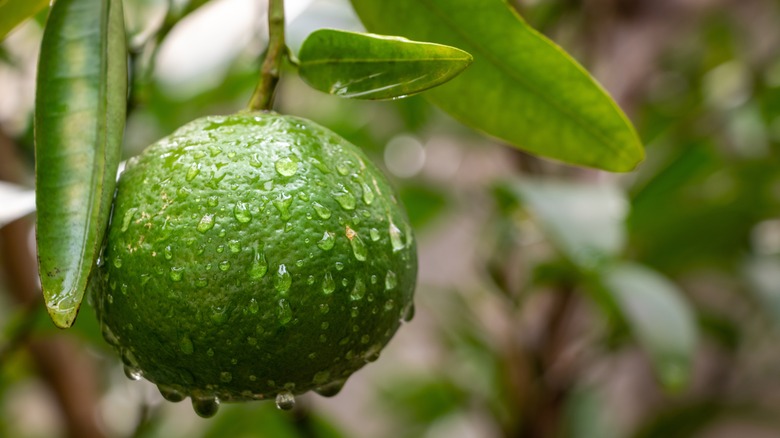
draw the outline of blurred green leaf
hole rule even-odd
[[[66,328],[73,324],[83,297],[91,270],[96,263],[109,217],[114,192],[125,123],[127,84],[127,56],[121,0],[57,0],[49,16],[42,41],[37,80],[35,117],[37,232],[40,279],[49,314],[57,327]]]
[[[429,41],[461,48],[474,55],[474,64],[452,81],[427,93],[426,97],[460,121],[527,151],[573,164],[591,166],[613,171],[630,171],[644,158],[643,147],[632,125],[617,105],[586,71],[560,48],[530,27],[503,0],[396,0],[392,1],[352,0],[354,8],[369,31],[387,34],[394,34],[421,41]]]
[[[49,4],[49,0],[0,0],[0,42],[18,25],[45,7]]]
[[[650,356],[660,382],[671,390],[678,390],[686,384],[692,372],[692,364],[698,337],[693,311],[676,285],[660,274],[644,266],[628,263],[621,263],[603,272],[603,282],[607,292],[611,294],[621,311],[623,317],[631,328],[634,335]]]
[[[448,205],[448,199],[444,191],[438,190],[433,187],[422,185],[406,185],[400,188],[399,193],[402,203],[405,207],[411,223],[414,228],[418,229],[431,222],[445,210]]]
[[[588,270],[596,269],[605,262],[615,257],[622,251],[625,241],[624,222],[628,209],[628,204],[623,193],[613,185],[578,184],[556,181],[536,180],[523,178],[507,183],[508,189],[533,216],[553,243],[569,258],[581,268]]]
[[[463,390],[448,380],[438,377],[427,378],[422,376],[410,378],[399,381],[394,381],[392,385],[385,385],[383,389],[383,396],[382,401],[392,408],[401,418],[406,426],[428,426],[435,421],[452,413],[461,407],[467,398]]]
[[[573,390],[565,408],[565,432],[562,436],[569,438],[589,438],[593,437],[606,438],[618,437],[617,432],[609,417],[607,403],[603,396],[593,389],[583,385]]]
[[[325,419],[310,412],[298,410],[291,413],[279,411],[271,401],[264,403],[253,403],[225,406],[214,420],[210,421],[203,438],[221,438],[225,437],[238,438],[256,438],[260,437],[277,438],[338,438],[346,436]]]
[[[299,74],[306,83],[318,90],[342,97],[375,100],[404,97],[424,91],[447,82],[468,67],[472,61],[471,55],[457,48],[431,43],[412,41],[405,38],[343,31],[330,29],[320,29],[309,35],[302,45],[299,55]]]

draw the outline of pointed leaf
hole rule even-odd
[[[508,187],[534,217],[551,241],[571,260],[581,268],[588,270],[592,270],[615,258],[623,249],[625,242],[624,222],[628,211],[628,202],[624,194],[614,185],[598,184],[577,184],[558,181],[548,181],[523,178],[510,183]]]
[[[690,376],[698,336],[693,312],[689,304],[683,299],[683,295],[676,285],[660,274],[641,265],[625,263],[615,266],[604,273],[603,280],[607,292],[613,297],[625,320],[631,328],[635,336],[651,357],[659,379],[666,387],[675,390],[686,384]]]
[[[126,48],[121,0],[58,0],[52,8],[45,28],[38,68],[35,121],[37,228],[39,271],[48,310],[55,324],[64,328],[72,325],[81,303],[91,269],[95,264],[107,225],[115,185],[125,119],[127,81]]]
[[[371,32],[400,35],[412,39],[455,46],[467,51],[475,57],[473,65],[452,81],[427,93],[426,97],[457,119],[468,125],[532,153],[579,165],[591,166],[613,171],[630,171],[645,157],[642,145],[632,125],[617,105],[594,79],[577,63],[559,47],[530,27],[508,5],[505,0],[351,0],[361,20]]]
[[[0,0],[0,41],[2,41],[14,28],[25,20],[41,10],[49,4],[49,0]]]
[[[374,100],[404,97],[421,92],[447,82],[466,68],[473,58],[467,53],[453,47],[430,43],[411,41],[404,38],[326,29],[321,29],[310,34],[304,42],[299,53],[300,68],[299,73],[302,79],[315,89],[343,97]]]

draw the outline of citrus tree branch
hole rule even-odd
[[[275,91],[280,75],[281,64],[287,52],[284,33],[285,20],[284,13],[284,4],[283,0],[269,0],[268,21],[269,19],[269,42],[264,61],[261,70],[260,79],[250,101],[249,106],[250,110],[272,110]]]

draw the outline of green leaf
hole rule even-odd
[[[579,165],[591,166],[612,171],[630,171],[643,159],[644,153],[641,142],[631,124],[617,105],[591,76],[559,47],[531,28],[502,0],[395,0],[391,1],[351,0],[354,8],[369,31],[459,47],[474,55],[474,64],[452,81],[427,93],[426,97],[457,119],[470,126],[532,153]]]
[[[0,0],[0,41],[2,41],[14,28],[25,20],[41,10],[49,4],[49,0]]]
[[[77,314],[90,274],[98,256],[107,224],[114,192],[125,119],[127,84],[127,56],[121,0],[58,0],[52,8],[44,33],[38,67],[35,120],[37,231],[40,277],[49,314],[56,325],[63,328],[71,326]]]
[[[596,184],[577,184],[558,181],[532,180],[524,178],[508,183],[506,187],[510,193],[514,195],[532,215],[558,249],[579,267],[586,270],[593,270],[619,255],[625,244],[624,222],[628,211],[628,202],[624,194],[614,185]]]
[[[677,390],[686,384],[690,376],[698,335],[693,312],[676,285],[660,274],[644,266],[623,262],[604,272],[602,279],[607,292],[613,297],[625,320],[631,328],[636,338],[650,356],[659,379],[668,389]]]
[[[304,42],[299,53],[299,74],[304,81],[315,89],[342,97],[373,100],[399,98],[421,92],[445,83],[463,71],[472,61],[471,55],[457,48],[431,43],[411,41],[404,38],[343,31],[330,29],[321,29],[310,34]]]

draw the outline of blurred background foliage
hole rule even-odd
[[[213,420],[199,419],[187,403],[164,403],[152,384],[128,381],[101,338],[92,308],[85,306],[73,330],[57,331],[45,315],[35,271],[32,216],[0,225],[0,436],[17,437],[634,437],[772,437],[780,435],[780,336],[780,5],[774,0],[517,0],[511,3],[530,23],[569,51],[599,79],[634,121],[647,148],[647,159],[635,172],[620,175],[569,167],[523,154],[463,127],[418,96],[391,102],[352,102],[310,90],[289,67],[278,92],[277,110],[321,122],[366,150],[392,177],[407,208],[419,241],[420,263],[416,318],[400,330],[378,361],[355,375],[335,399],[305,395],[293,412],[277,411],[271,402],[225,406]],[[132,52],[132,87],[124,155],[132,157],[153,141],[200,115],[234,112],[244,107],[254,86],[266,40],[264,2],[247,0],[173,1],[126,0],[125,7]],[[4,210],[26,201],[33,174],[31,111],[43,13],[15,30],[0,46],[0,176]],[[288,0],[288,42],[295,53],[308,32],[321,27],[361,30],[347,0]]]

